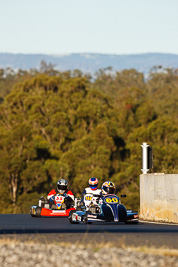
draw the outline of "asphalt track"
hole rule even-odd
[[[47,242],[51,241],[58,242],[64,242],[97,243],[111,243],[115,245],[124,245],[145,246],[166,247],[178,249],[178,225],[160,224],[156,224],[143,222],[139,222],[139,224],[127,224],[121,223],[117,224],[111,223],[94,223],[90,225],[80,224],[70,224],[68,218],[55,218],[51,217],[37,218],[32,217],[28,214],[0,214],[0,238],[14,238],[22,240],[35,240],[43,242]]]

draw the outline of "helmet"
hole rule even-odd
[[[102,193],[105,194],[114,194],[115,192],[115,184],[114,183],[110,181],[107,181],[103,183],[102,188]]]
[[[57,183],[57,192],[61,194],[64,194],[67,190],[68,183],[67,180],[63,179],[60,179]]]
[[[89,179],[89,186],[92,190],[96,190],[98,186],[98,179],[94,177],[93,177]]]

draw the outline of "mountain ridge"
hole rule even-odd
[[[162,53],[154,53],[126,54],[119,54],[121,55],[113,54],[87,53],[74,53],[57,55],[41,54],[35,54],[13,53],[0,53],[0,68],[5,68],[9,67],[13,69],[21,69],[25,70],[33,68],[37,68],[38,69],[42,60],[49,64],[53,64],[57,70],[61,70],[61,71],[78,69],[85,73],[88,72],[93,73],[100,69],[103,69],[108,67],[112,67],[114,71],[120,71],[124,69],[129,69],[133,68],[140,72],[148,73],[152,67],[157,66],[161,66],[164,68],[178,68],[178,54]]]

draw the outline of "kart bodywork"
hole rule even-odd
[[[97,206],[92,204],[92,198],[90,205],[87,207],[80,207],[75,210],[76,211],[71,211],[69,215],[69,219],[70,223],[82,223],[103,222],[113,222],[117,223],[121,222],[128,223],[138,223],[138,213],[131,210],[127,210],[124,205],[122,205],[120,200],[118,196],[111,194],[110,195],[106,195],[101,197]],[[89,196],[88,198],[86,194],[87,199],[89,199]]]
[[[74,210],[75,212],[75,208],[72,208],[64,210],[54,210],[46,208],[42,208],[38,206],[32,206],[30,212],[31,216],[34,217],[48,216],[53,217],[68,217],[70,212]]]
[[[32,217],[50,216],[51,217],[68,217],[70,212],[76,209],[71,204],[70,208],[66,208],[66,204],[64,203],[65,199],[63,196],[59,196],[57,194],[54,198],[54,199],[53,203],[50,203],[50,201],[40,197],[38,205],[31,206],[30,213]]]

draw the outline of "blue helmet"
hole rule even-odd
[[[92,190],[96,190],[98,186],[98,179],[94,177],[93,177],[89,179],[89,186]]]

